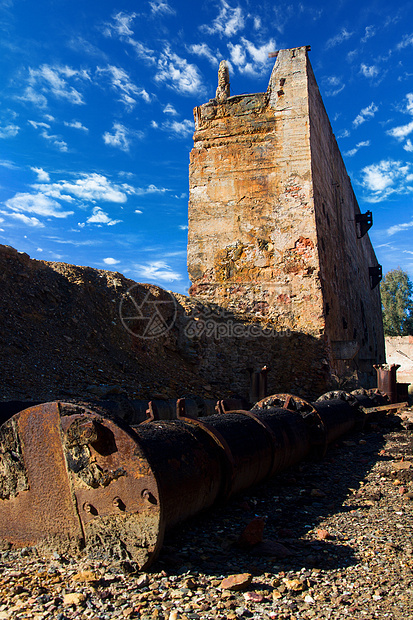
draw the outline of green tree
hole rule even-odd
[[[399,267],[386,273],[380,285],[383,316],[384,334],[387,336],[398,336],[413,335],[413,285],[407,273]]]

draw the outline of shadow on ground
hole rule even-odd
[[[393,418],[393,423],[388,418],[384,426],[366,429],[362,432],[346,437],[330,447],[324,459],[318,462],[305,462],[254,488],[224,505],[220,505],[190,520],[166,534],[163,549],[152,570],[156,572],[164,570],[169,574],[181,574],[189,571],[221,576],[247,571],[257,575],[266,572],[295,571],[303,568],[338,569],[358,563],[350,543],[336,531],[329,540],[320,540],[316,531],[318,524],[331,514],[343,513],[343,518],[358,518],[361,508],[346,502],[378,460],[386,457],[379,455],[384,443],[384,433],[390,431],[389,424],[398,426],[398,418]],[[263,537],[267,543],[247,550],[239,547],[237,543],[240,535],[246,526],[256,515],[266,520]],[[283,556],[283,550],[290,553]]]

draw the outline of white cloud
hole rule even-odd
[[[154,51],[132,38],[134,33],[131,27],[133,21],[137,15],[136,13],[127,14],[127,13],[120,12],[113,17],[113,22],[106,24],[103,33],[106,36],[112,36],[113,34],[117,35],[120,39],[133,47],[137,56],[152,64],[156,62],[154,54]]]
[[[136,193],[136,189],[125,183],[121,185],[115,184],[108,180],[106,176],[95,173],[82,173],[78,179],[74,182],[63,180],[55,183],[47,184],[39,184],[32,186],[46,196],[70,202],[74,200],[73,196],[81,200],[91,202],[101,201],[119,203],[125,203],[127,200],[127,196]]]
[[[396,127],[387,131],[388,134],[400,140],[402,140],[408,135],[413,132],[413,121],[411,121],[411,122],[407,124],[402,126]]]
[[[144,264],[137,264],[133,266],[139,277],[147,278],[150,280],[158,279],[156,280],[166,281],[170,282],[182,279],[182,275],[177,272],[174,272],[170,266],[164,261],[154,261]]]
[[[371,25],[372,26],[367,26],[365,29],[365,34],[363,38],[361,40],[362,43],[364,43],[369,39],[374,36],[375,36],[376,32],[376,31],[375,27]]]
[[[379,70],[377,66],[373,65],[369,66],[363,63],[362,63],[360,67],[360,71],[362,75],[368,78],[374,78],[378,76],[379,72]]]
[[[111,65],[109,65],[105,68],[97,67],[97,74],[105,75],[109,78],[112,88],[116,91],[120,93],[120,100],[126,107],[128,111],[131,111],[137,103],[136,98],[142,98],[145,102],[150,102],[151,98],[147,91],[143,88],[140,88],[133,83],[125,70],[121,68]]]
[[[387,131],[387,135],[388,134],[395,138],[399,140],[403,140],[406,136],[413,132],[413,121],[408,123],[391,129]],[[413,114],[413,93],[408,93],[406,96],[407,102],[403,111],[409,114]],[[409,141],[407,142],[410,143],[405,145],[405,150],[410,151],[410,146],[411,142]]]
[[[402,49],[409,46],[413,46],[413,34],[409,34],[411,35],[404,35],[402,41],[397,45],[397,49]]]
[[[58,65],[52,66],[45,64],[36,69],[29,68],[29,76],[28,81],[29,85],[26,89],[25,94],[20,98],[24,100],[29,101],[41,107],[45,107],[47,103],[46,95],[51,95],[58,99],[66,100],[75,105],[80,105],[85,103],[82,95],[75,87],[68,85],[68,80],[73,79],[77,81],[89,81],[90,77],[87,71],[83,70],[75,70],[67,66],[62,66]]]
[[[130,26],[137,15],[136,13],[126,14],[128,13],[118,12],[113,18],[112,23],[106,24],[106,28],[104,30],[104,34],[107,36],[112,36],[112,32],[122,37],[127,36],[133,35],[133,31]]]
[[[153,194],[160,193],[164,193],[170,191],[169,189],[155,186],[154,184],[151,184],[145,188],[134,188],[134,193],[137,195]]]
[[[8,208],[14,212],[19,212],[34,213],[34,214],[46,217],[65,218],[73,214],[73,211],[62,211],[59,203],[47,196],[41,193],[36,194],[22,193],[17,193],[14,197],[9,199],[4,203]]]
[[[169,46],[166,46],[158,61],[158,69],[155,76],[155,81],[164,83],[168,86],[181,94],[187,95],[198,94],[202,93],[204,89],[202,85],[202,81],[198,69],[195,64],[190,64],[187,60],[180,57],[171,51]]]
[[[163,0],[153,0],[149,2],[151,9],[152,14],[156,15],[161,14],[175,14],[176,12],[168,3],[167,1]]]
[[[117,148],[125,152],[128,152],[130,148],[131,143],[134,136],[142,136],[139,133],[128,129],[123,125],[121,123],[115,122],[112,129],[114,133],[105,132],[103,136],[104,143]]]
[[[405,194],[413,192],[413,176],[410,172],[410,164],[403,164],[402,161],[388,160],[383,160],[376,164],[369,165],[362,169],[362,186],[370,193],[365,200],[372,203],[381,202],[393,194]]]
[[[6,126],[5,125],[2,129],[0,126],[0,138],[6,138],[15,137],[21,128],[18,125],[10,124]]]
[[[159,128],[159,124],[154,120],[152,120],[151,123],[151,127],[155,129]]]
[[[163,113],[168,114],[173,116],[177,116],[179,114],[176,110],[172,104],[169,103],[164,107],[163,112]]]
[[[44,227],[44,225],[38,218],[34,217],[29,217],[21,213],[9,213],[10,217],[17,220],[22,222],[27,225],[33,227]]]
[[[161,128],[165,131],[172,133],[177,137],[186,138],[192,135],[194,131],[194,125],[193,121],[186,119],[182,121],[170,121],[163,123]]]
[[[20,100],[31,103],[40,108],[44,108],[47,107],[47,98],[42,94],[35,91],[33,87],[27,86],[25,90],[23,95],[16,98]]]
[[[135,209],[134,212],[134,213],[138,214],[142,214],[143,212],[143,211],[139,209]]]
[[[83,125],[80,121],[74,121],[70,122],[64,121],[64,125],[68,127],[80,130],[86,132],[86,133],[89,132],[89,129]]]
[[[378,110],[378,108],[373,101],[370,105],[365,108],[361,110],[357,117],[353,120],[353,127],[357,127],[363,123],[369,118],[373,118],[375,114]]]
[[[231,61],[239,70],[242,73],[253,75],[257,75],[263,72],[267,67],[270,61],[268,58],[268,53],[274,51],[276,44],[273,39],[272,39],[258,48],[250,41],[243,36],[241,39],[241,44],[236,44],[228,43],[228,47]]]
[[[326,48],[328,49],[336,46],[349,39],[353,34],[352,32],[348,32],[346,28],[342,28],[342,30],[338,34],[331,38],[326,42]]]
[[[100,225],[105,224],[111,226],[121,222],[123,220],[114,220],[109,217],[108,214],[103,211],[100,207],[97,206],[93,208],[92,215],[85,221],[88,223],[92,223]]]
[[[179,229],[182,230],[188,230],[188,225],[179,225]]]
[[[115,265],[120,263],[120,261],[115,259],[111,257],[108,257],[103,259],[103,262],[108,265]]]
[[[58,136],[48,133],[47,129],[50,129],[50,125],[46,123],[42,122],[36,122],[28,119],[28,123],[36,129],[41,129],[40,134],[44,139],[48,141],[59,150],[62,152],[67,152],[68,148],[67,143]]]
[[[31,170],[37,174],[39,183],[40,182],[47,182],[47,184],[50,180],[50,177],[48,173],[41,168],[35,167],[31,167]]]
[[[370,141],[368,139],[367,141],[363,141],[356,144],[356,146],[352,149],[343,154],[347,155],[345,156],[353,156],[357,153],[360,148],[369,146],[370,145]]]
[[[335,76],[329,76],[323,80],[327,87],[326,96],[335,96],[339,94],[345,87],[341,77]]]
[[[201,57],[207,58],[211,63],[215,67],[218,63],[218,54],[214,55],[212,51],[206,43],[202,43],[198,44],[193,44],[188,47],[188,50],[192,53]]]
[[[409,152],[413,152],[413,144],[411,140],[409,139],[408,139],[403,147],[404,149],[405,150]]]
[[[391,236],[403,230],[405,230],[413,227],[413,220],[410,222],[404,223],[391,226],[387,231],[386,231],[389,236]]]
[[[205,25],[200,26],[201,30],[211,35],[215,34],[224,35],[228,37],[232,37],[240,31],[244,29],[245,22],[243,12],[241,7],[231,7],[226,0],[221,0],[221,7],[218,15],[213,22],[211,26]]]

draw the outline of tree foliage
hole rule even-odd
[[[383,317],[384,332],[385,336],[400,336],[413,335],[413,285],[407,273],[399,267],[389,271],[384,277],[380,285]]]

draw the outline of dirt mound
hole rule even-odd
[[[196,371],[196,363],[187,356],[178,343],[179,335],[175,322],[184,311],[175,298],[156,286],[145,284],[138,284],[118,273],[62,263],[34,260],[8,246],[0,246],[0,277],[1,281],[0,308],[2,328],[0,332],[0,399],[43,401],[78,397],[87,398],[174,398],[192,394],[208,396]],[[121,321],[121,314],[136,317]],[[154,312],[155,308],[161,308],[161,314]]]

